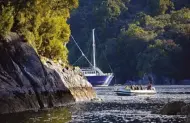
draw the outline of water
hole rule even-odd
[[[150,103],[150,101],[153,101],[152,103],[165,103],[169,101],[178,101],[182,100],[186,102],[190,102],[190,85],[186,86],[188,85],[169,85],[167,86],[155,86],[157,93],[156,95],[148,95],[130,96],[118,96],[114,93],[114,89],[120,88],[123,86],[111,87],[99,87],[95,88],[97,93],[100,98],[107,102],[119,101],[124,102],[131,103]],[[147,101],[147,99],[150,99],[152,100],[148,100],[148,102]]]
[[[180,86],[176,85],[178,86],[156,86],[157,94],[150,96],[151,95],[131,96],[117,96],[114,92],[115,89],[122,87],[123,86],[117,87],[99,87],[95,88],[99,98],[100,98],[104,101],[82,104],[80,104],[84,106],[79,109],[74,111],[73,111],[71,123],[76,123],[74,122],[83,123],[92,123],[90,122],[97,123],[184,123],[185,121],[185,116],[180,115],[176,116],[171,116],[161,115],[160,116],[159,111],[163,106],[165,104],[168,102],[173,101],[184,101],[188,103],[190,102],[190,86]],[[75,107],[79,108],[79,105]]]
[[[156,86],[157,94],[150,96],[145,95],[137,96],[117,96],[114,92],[115,89],[120,87],[119,86],[115,87],[96,87],[95,89],[99,98],[103,101],[95,101],[82,103],[70,104],[69,106],[62,108],[39,112],[40,113],[19,113],[12,115],[3,116],[3,119],[0,119],[0,121],[7,121],[7,123],[62,123],[66,122],[71,123],[184,123],[186,117],[182,115],[171,116],[163,115],[159,115],[159,111],[163,106],[165,104],[170,101],[184,101],[190,104],[190,86],[184,85],[186,86],[182,86],[176,85],[178,86]],[[11,119],[15,119],[12,122]]]

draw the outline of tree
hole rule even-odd
[[[14,8],[12,7],[8,4],[7,6],[2,6],[4,5],[1,6],[0,17],[0,36],[2,37],[6,35],[7,35],[8,31],[9,33],[13,25],[14,20],[12,19],[14,18],[13,15]]]
[[[189,15],[189,4],[188,0],[116,0],[98,0],[92,1],[80,0],[81,2],[79,8],[74,11],[70,20],[71,27],[73,35],[85,53],[88,53],[88,47],[92,45],[91,38],[91,30],[96,27],[97,51],[98,66],[105,71],[110,72],[108,60],[116,76],[119,83],[137,77],[141,77],[145,73],[150,72],[157,76],[163,76],[177,79],[177,80],[190,78],[190,67],[189,62],[190,52],[189,48],[190,44],[189,39],[190,34]],[[69,56],[71,63],[74,63],[81,54],[77,51],[79,50],[71,44],[69,47],[70,51]],[[80,60],[78,65],[84,64],[84,60]],[[106,53],[107,60],[104,58]]]
[[[10,26],[9,25],[7,30],[10,32],[11,31],[19,33],[19,34],[24,36],[27,41],[35,48],[40,55],[53,59],[59,60],[59,59],[63,61],[63,62],[67,62],[67,55],[68,51],[67,50],[66,45],[69,40],[70,34],[70,28],[68,24],[67,25],[67,20],[70,16],[70,10],[77,7],[78,5],[78,0],[53,0],[55,1],[49,0],[43,0],[45,1],[37,0],[22,0],[18,1],[8,0],[7,1],[3,1],[1,2],[4,7],[0,10],[2,12],[0,13],[5,13],[5,15],[0,15],[3,20],[8,22]],[[8,20],[4,19],[5,16],[9,16],[12,12],[13,19]],[[9,6],[11,7],[10,11],[6,10]],[[5,24],[4,22],[2,26],[6,26],[6,22]],[[4,32],[5,28],[1,30]]]
[[[180,49],[179,45],[175,44],[176,43],[172,40],[157,40],[153,43],[155,44],[150,44],[146,50],[143,53],[139,54],[138,58],[138,62],[137,69],[142,72],[145,73],[153,73],[157,75],[163,76],[163,75],[168,77],[175,78],[176,73],[177,71],[176,67],[177,67],[173,60],[174,55],[173,54],[177,55],[179,53]]]
[[[167,14],[165,13],[169,12],[174,9],[174,5],[172,1],[170,0],[148,0],[149,7],[152,15]]]

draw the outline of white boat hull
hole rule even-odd
[[[147,95],[156,94],[156,91],[154,87],[152,90],[135,90],[127,89],[121,88],[123,89],[119,89],[115,91],[117,95],[137,95],[146,94]]]

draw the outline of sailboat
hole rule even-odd
[[[80,51],[81,51],[82,55],[83,56],[84,56],[86,60],[87,60],[90,65],[90,67],[88,68],[81,68],[82,72],[89,82],[94,86],[109,86],[109,85],[111,82],[114,76],[113,73],[104,73],[101,69],[96,66],[96,52],[95,37],[95,33],[94,35],[95,29],[92,30],[92,34],[93,44],[92,42],[93,50],[93,65],[84,54],[76,42],[73,37],[72,37]]]

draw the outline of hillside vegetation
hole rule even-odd
[[[67,23],[67,20],[70,16],[70,10],[77,7],[78,5],[78,0],[0,0],[0,38],[4,37],[11,32],[16,32],[24,37],[25,41],[26,40],[35,48],[39,55],[53,59],[57,60],[61,60],[65,63],[67,63],[68,49],[67,51],[66,45],[69,40],[70,34],[70,27]]]
[[[190,4],[189,0],[79,0],[79,7],[72,12],[70,22],[73,35],[79,43],[80,46],[90,59],[89,50],[89,46],[91,46],[91,30],[96,27],[97,52],[98,66],[107,72],[110,72],[108,61],[114,72],[118,82],[124,82],[127,80],[131,80],[142,77],[146,73],[151,73],[161,78],[165,77],[177,80],[181,80],[190,78],[190,8]],[[68,46],[70,51],[69,58],[70,63],[72,64],[82,55],[72,41]],[[87,66],[87,62],[83,60],[78,61],[76,65]]]

